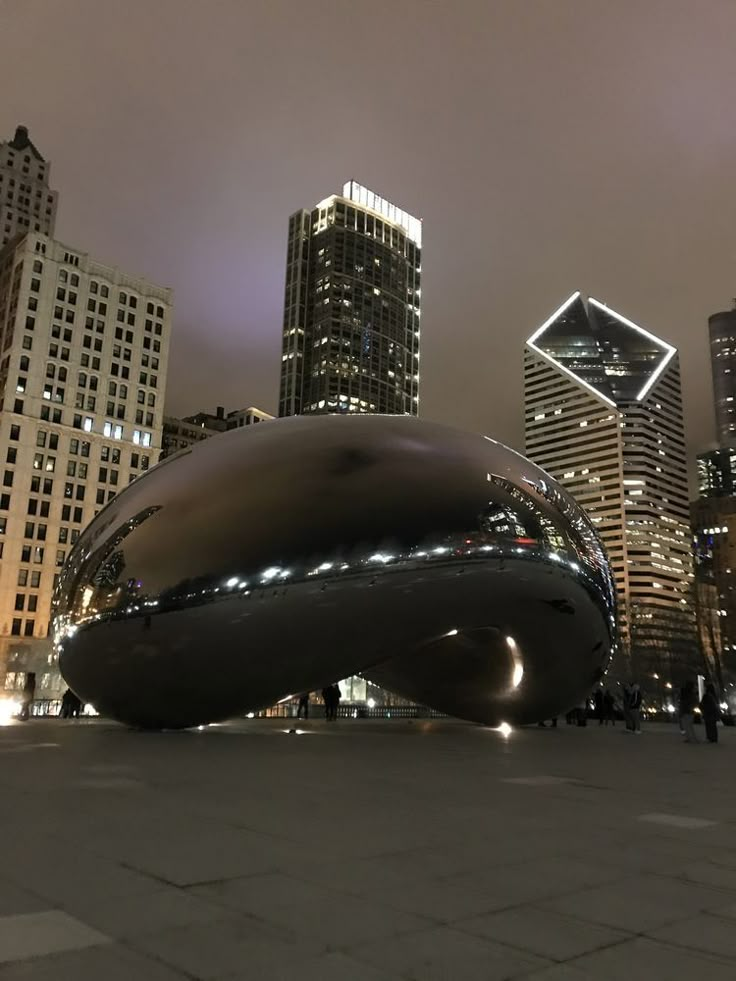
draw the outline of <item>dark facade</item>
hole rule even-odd
[[[330,197],[310,211],[303,210],[292,215],[289,224],[284,314],[279,416],[321,413],[377,413],[417,415],[418,409],[421,284],[421,222],[352,181],[344,185],[343,194]]]
[[[717,441],[721,447],[736,446],[736,305],[733,309],[717,313],[708,318],[709,330]]]
[[[721,448],[700,453],[697,457],[698,491],[700,498],[707,498],[729,496],[733,495],[736,487],[736,446]]]
[[[736,497],[721,497],[702,498],[691,505],[694,548],[697,612],[700,641],[710,674],[721,690],[730,694],[735,675],[736,663]]]

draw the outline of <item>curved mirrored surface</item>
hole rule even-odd
[[[614,641],[614,589],[603,549],[584,513],[557,483],[520,455],[493,440],[413,418],[366,416],[292,417],[224,433],[163,462],[130,485],[97,516],[77,542],[63,569],[55,600],[54,635],[62,673],[75,692],[103,713],[128,724],[150,727],[184,727],[215,721],[271,705],[284,698],[359,672],[398,693],[458,717],[490,724],[532,722],[570,708],[598,680],[608,662]]]

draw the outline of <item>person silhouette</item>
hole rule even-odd
[[[700,707],[704,723],[707,740],[712,743],[718,743],[718,734],[717,723],[720,715],[720,711],[713,683],[708,683],[705,688],[705,691],[700,703]]]
[[[21,701],[21,707],[19,715],[19,719],[26,722],[30,717],[31,706],[35,697],[36,683],[36,676],[35,672],[28,672],[23,690]]]

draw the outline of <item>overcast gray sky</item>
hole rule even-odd
[[[57,234],[64,241],[175,289],[175,329],[167,398],[169,410],[179,415],[218,405],[276,408],[287,218],[293,210],[314,205],[352,176],[424,220],[422,375],[422,414],[522,446],[522,341],[574,288],[597,297],[681,348],[689,442],[697,450],[713,437],[706,315],[728,306],[736,292],[736,56],[736,1],[727,0],[342,0],[0,0],[0,133],[7,139],[21,122],[52,165],[52,182],[61,194]]]

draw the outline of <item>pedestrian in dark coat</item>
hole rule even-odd
[[[35,672],[28,672],[23,690],[21,701],[21,707],[19,719],[26,722],[30,717],[31,706],[35,697],[36,683],[36,676]]]
[[[710,682],[706,687],[700,706],[705,728],[707,740],[712,743],[718,743],[718,736],[717,723],[720,715],[720,711],[714,685]]]

